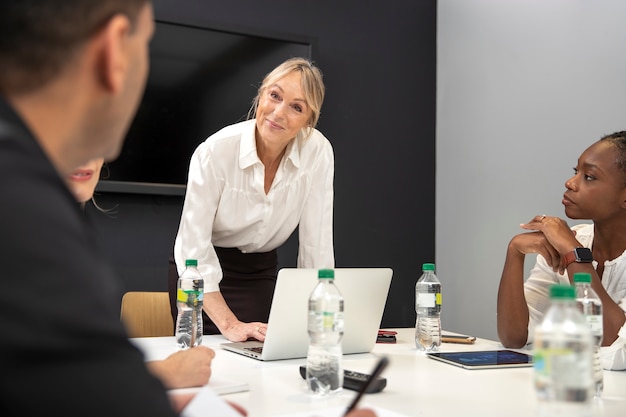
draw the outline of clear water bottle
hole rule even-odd
[[[204,289],[204,281],[197,268],[197,260],[188,258],[185,262],[186,268],[179,278],[177,284],[177,299],[178,313],[176,323],[175,337],[179,348],[187,348],[197,346],[201,344],[203,331],[202,312]]]
[[[575,288],[569,285],[555,284],[550,289],[551,304],[540,325],[536,327],[534,341],[534,376],[539,408],[538,416],[587,416],[591,411],[591,401],[594,391],[592,360],[593,342],[591,332],[582,313],[577,308],[575,298]]]
[[[317,396],[323,396],[336,393],[342,390],[343,384],[342,349],[341,342],[344,330],[344,300],[339,290],[334,283],[334,269],[320,269],[318,273],[318,283],[310,295],[308,306],[308,325],[309,343],[306,368],[306,379],[309,392]]]
[[[592,276],[588,273],[575,273],[573,277],[576,290],[576,302],[579,309],[586,319],[587,323],[590,327],[594,343],[593,348],[593,376],[595,384],[595,397],[601,398],[603,390],[603,370],[600,357],[600,353],[603,337],[603,326],[602,303],[596,292],[592,289],[591,284]]]
[[[441,344],[441,319],[440,315],[442,306],[441,285],[435,274],[435,264],[431,263],[424,263],[422,267],[422,275],[418,280],[415,287],[415,302],[416,316],[415,341],[417,349],[426,352],[437,351]]]

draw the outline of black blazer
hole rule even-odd
[[[30,132],[6,101],[0,98],[0,264],[4,265],[0,279],[0,384],[1,390],[0,415],[21,415],[28,416],[54,414],[66,416],[173,416],[163,385],[147,371],[142,355],[128,340],[119,316],[119,281],[97,246],[97,240],[87,217],[83,215],[74,198]]]

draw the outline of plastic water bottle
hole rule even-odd
[[[180,348],[187,348],[197,346],[201,344],[203,331],[202,314],[202,310],[204,291],[204,281],[197,268],[197,260],[188,258],[185,262],[186,268],[177,281],[177,297],[178,315],[177,315],[175,336],[177,343]]]
[[[306,379],[309,392],[317,396],[323,396],[336,393],[342,390],[343,384],[342,349],[341,342],[344,330],[344,300],[339,290],[334,283],[334,269],[320,269],[318,273],[318,283],[310,295],[308,306],[308,325],[309,343],[306,368]]]
[[[591,331],[583,315],[577,308],[575,298],[576,292],[574,286],[557,284],[550,288],[551,305],[546,313],[542,322],[535,330],[534,345],[534,368],[535,386],[539,407],[538,416],[590,416],[594,389],[592,359],[593,344]]]
[[[441,344],[441,319],[440,315],[442,306],[441,285],[435,274],[435,264],[431,263],[424,263],[422,267],[422,275],[418,280],[415,287],[415,300],[416,318],[415,341],[417,349],[426,352],[437,351]]]
[[[592,289],[591,284],[592,276],[588,273],[575,273],[573,277],[576,290],[576,302],[579,309],[586,319],[587,323],[590,327],[594,343],[593,348],[593,376],[595,384],[595,397],[601,398],[603,390],[603,370],[600,357],[600,350],[603,338],[603,326],[602,303],[596,292]]]

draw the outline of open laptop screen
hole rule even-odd
[[[308,299],[318,280],[318,269],[284,268],[279,271],[269,317],[265,342],[224,343],[220,345],[225,349],[261,360],[273,360],[306,357],[308,346],[307,322],[308,316]],[[392,270],[388,268],[335,268],[335,283],[344,298],[344,335],[342,339],[343,354],[361,353],[370,352],[375,345],[392,277]],[[258,358],[250,348],[263,346],[262,355]]]

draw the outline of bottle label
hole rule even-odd
[[[197,290],[184,290],[179,288],[177,292],[177,302],[185,304],[191,307],[197,307],[202,305],[203,297],[204,292]]]
[[[441,294],[429,293],[417,293],[417,307],[431,308],[436,306],[436,304],[441,304]]]
[[[581,353],[566,347],[557,347],[553,348],[541,348],[536,350],[533,356],[533,364],[535,376],[535,387],[542,389],[557,382],[561,384],[560,389],[565,387],[574,388],[585,388],[591,386],[591,377],[592,373],[588,371],[591,367],[591,357],[585,357],[581,360]]]
[[[314,329],[318,331],[343,331],[343,313],[339,312],[336,313],[324,311],[325,312],[310,312],[309,317],[310,329],[313,330]]]
[[[334,325],[335,320],[335,316],[334,313],[330,312],[323,312],[322,317],[322,328],[325,330],[332,330]]]
[[[589,326],[593,335],[602,335],[603,333],[603,325],[602,316],[594,315],[588,315],[584,318],[586,318],[587,323]]]

